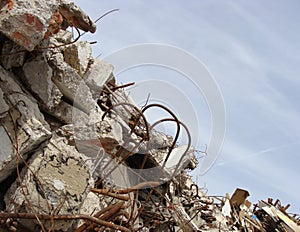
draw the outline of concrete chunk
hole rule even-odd
[[[16,156],[18,156],[18,164],[23,163],[23,159],[26,159],[29,152],[37,148],[40,144],[46,140],[51,136],[51,132],[46,129],[38,120],[32,118],[27,121],[18,131],[14,132],[8,129],[10,125],[7,123],[0,127],[0,145],[1,149],[0,166],[0,182],[7,178],[16,168],[17,163],[16,162]],[[16,144],[12,144],[14,137],[15,132],[18,139],[18,151],[14,146]]]
[[[82,77],[85,73],[88,67],[91,58],[92,52],[90,44],[86,41],[80,41],[66,47],[64,51],[64,58],[67,63],[72,67],[77,70],[79,75]]]
[[[17,180],[6,194],[5,199],[7,206],[7,210],[10,212],[34,212],[38,214],[51,214],[55,212],[58,214],[71,215],[78,214],[80,208],[89,191],[89,188],[93,186],[93,180],[90,171],[91,170],[89,162],[85,156],[77,152],[75,148],[68,145],[66,141],[62,138],[55,138],[50,140],[49,144],[43,149],[36,152],[33,156],[30,161],[29,169],[25,168],[21,173],[22,179],[21,187]],[[74,222],[70,221],[56,221],[54,224],[54,231],[70,231],[73,227]],[[36,221],[31,220],[22,222],[28,228],[34,228]],[[50,221],[45,221],[44,226],[49,229],[51,224]],[[26,200],[23,193],[24,188],[27,193]],[[31,203],[29,206],[28,201]]]
[[[12,1],[1,9],[0,16],[0,31],[10,39],[30,52],[45,38],[47,38],[55,34],[61,29],[65,29],[70,25],[80,29],[94,33],[96,29],[96,27],[92,20],[76,5],[72,2],[67,0],[20,0],[16,1]]]
[[[0,129],[0,148],[1,146],[0,155],[0,167],[6,161],[7,163],[7,159],[13,152],[13,147],[11,142],[9,136],[4,128],[4,127],[1,126]],[[1,179],[1,170],[0,172],[0,181]],[[0,169],[2,169],[1,167]],[[2,178],[3,180],[3,177]]]
[[[0,89],[0,118],[4,117],[8,114],[6,113],[5,115],[5,113],[9,108],[9,107],[5,101],[3,97],[4,97],[3,94],[3,92],[1,88]]]
[[[93,100],[92,95],[89,88],[84,82],[75,69],[74,69],[68,64],[64,60],[63,54],[59,53],[56,53],[51,55],[48,61],[54,72],[52,79],[55,84],[66,98],[75,103],[76,106],[85,112],[88,113],[93,109],[98,107],[97,103]]]
[[[0,182],[6,178],[12,173],[16,166],[16,155],[26,158],[26,154],[39,146],[44,141],[49,138],[51,134],[49,126],[45,121],[43,116],[40,111],[36,102],[28,95],[26,95],[10,74],[0,66],[0,90],[1,88],[0,96],[2,95],[0,102],[2,102],[1,106],[2,110],[1,111],[10,109],[10,112],[2,115],[0,122],[2,138],[1,139],[1,149],[3,149],[0,166]],[[19,146],[15,149],[11,150],[10,147],[15,147],[15,143]],[[19,159],[19,163],[21,163],[22,159]],[[15,140],[17,137],[17,144]]]
[[[2,64],[5,69],[10,69],[14,67],[21,67],[23,64],[25,60],[26,52],[22,47],[9,40],[7,40],[3,43],[2,52],[3,56],[1,56],[1,60]]]
[[[11,10],[1,11],[0,16],[0,31],[9,38],[17,44],[25,48],[26,50],[31,51],[37,46],[44,37],[49,25],[53,13],[58,9],[59,1],[57,0],[45,1],[47,0],[20,0],[18,1],[14,1],[14,4]]]
[[[67,21],[73,26],[75,26],[80,29],[87,32],[88,31],[92,33],[96,32],[96,26],[93,21],[89,18],[89,16],[84,13],[81,8],[80,8],[71,1],[69,0],[61,0],[60,3],[60,12]]]
[[[35,118],[39,121],[44,125],[49,128],[49,127],[45,121],[44,122],[44,117],[42,113],[41,113],[37,104],[33,97],[28,94],[25,93],[16,81],[15,81],[13,76],[8,72],[0,66],[0,87],[2,90],[6,98],[6,102],[8,103],[9,102],[11,106],[14,106],[21,115],[22,116],[18,118],[18,122],[20,126],[21,125],[31,118]],[[19,104],[17,104],[21,102],[23,103]]]
[[[32,60],[25,63],[23,67],[24,76],[28,86],[35,95],[41,100],[41,104],[47,109],[50,110],[59,104],[60,100],[63,95],[52,81],[53,71],[51,67],[48,64],[43,55],[41,55],[36,57]]]
[[[92,91],[99,94],[99,96],[102,90],[103,90],[104,84],[112,80],[114,80],[113,73],[113,66],[110,64],[96,58],[87,71],[83,78]]]

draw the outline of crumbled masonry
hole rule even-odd
[[[92,50],[88,42],[75,39],[67,27],[93,33],[97,29],[92,19],[70,0],[0,0],[0,7],[0,231],[59,231],[63,232],[104,231],[155,231],[159,232],[176,231],[190,232],[195,231],[277,231],[281,232],[290,231],[300,232],[300,216],[287,214],[288,207],[270,198],[253,205],[246,198],[251,194],[246,190],[237,188],[231,196],[217,197],[208,196],[196,184],[188,174],[188,170],[195,169],[198,163],[191,144],[177,144],[176,135],[167,135],[155,130],[154,126],[165,121],[160,120],[150,126],[144,113],[149,109],[154,107],[169,111],[165,106],[158,104],[138,108],[125,90],[125,86],[119,86],[113,72],[113,65],[92,57]],[[174,117],[168,120],[175,123],[181,131],[185,131],[190,142],[190,135],[183,122]]]

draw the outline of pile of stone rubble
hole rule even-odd
[[[249,194],[246,190],[237,189],[233,195],[219,198],[206,196],[191,179],[186,170],[195,168],[197,164],[193,149],[190,144],[178,145],[176,141],[180,129],[186,130],[190,141],[190,136],[188,130],[167,107],[159,104],[151,104],[139,109],[124,90],[127,85],[118,85],[113,74],[113,66],[98,59],[93,58],[90,43],[73,39],[73,34],[66,29],[70,26],[78,31],[95,32],[96,27],[92,21],[78,6],[67,0],[0,0],[0,8],[0,185],[0,231],[197,231],[300,231],[297,216],[291,217],[286,212],[287,207],[283,207],[278,201],[273,204],[272,199],[267,202],[262,201],[253,208],[246,199]],[[170,117],[150,125],[143,112],[152,108],[159,108],[169,113]],[[172,137],[155,130],[154,126],[167,121],[175,122],[178,129],[177,134]]]

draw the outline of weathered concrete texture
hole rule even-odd
[[[0,129],[0,148],[1,146],[0,155],[0,170],[2,170],[4,165],[5,165],[5,161],[7,164],[7,159],[8,159],[10,155],[14,153],[13,146],[10,140],[9,136],[6,131],[4,127],[1,126]],[[6,178],[5,174],[0,171],[0,180],[2,180]]]
[[[15,132],[10,128],[11,124],[6,123],[0,126],[1,136],[0,143],[1,147],[0,168],[0,181],[2,181],[6,178],[16,169],[16,165],[24,162],[27,157],[27,153],[37,148],[40,144],[46,140],[51,136],[51,132],[46,129],[40,122],[33,118],[22,124],[22,126],[19,130]],[[16,133],[18,147],[15,147],[17,143],[13,140]],[[14,144],[11,143],[14,142]]]
[[[4,97],[2,89],[0,87],[0,118],[4,117],[8,114],[6,113],[5,113],[9,108],[9,107],[6,103],[4,99]]]
[[[25,50],[20,46],[9,40],[6,40],[3,44],[2,51],[1,62],[4,68],[6,69],[10,69],[14,67],[21,67],[25,61],[26,51],[22,51]]]
[[[47,127],[48,127],[47,123],[44,121],[44,117],[42,113],[40,111],[36,102],[33,97],[23,91],[19,84],[14,80],[14,77],[0,66],[0,87],[5,95],[6,103],[10,105],[11,106],[16,106],[15,108],[19,111],[21,115],[20,116],[17,120],[19,125],[21,125],[28,120],[32,118],[35,118]]]
[[[193,148],[189,148],[189,150],[187,145],[183,145],[179,147],[173,149],[167,161],[165,162],[166,156],[165,154],[164,162],[159,164],[163,165],[165,163],[165,169],[171,177],[175,177],[176,176],[183,170],[184,170],[188,167],[190,163],[193,159],[194,155],[194,150]]]
[[[0,16],[0,31],[13,41],[28,50],[31,51],[37,46],[44,37],[49,25],[53,13],[58,10],[59,2],[58,0],[47,1],[45,0],[19,0],[14,2],[14,4],[11,10],[1,11]]]
[[[80,7],[79,7],[71,1],[69,0],[61,0],[60,3],[60,7],[59,11],[61,15],[65,18],[66,18],[67,22],[70,22],[70,25],[75,26],[80,29],[84,31],[94,33],[96,30],[96,26],[93,21],[89,18],[89,16],[84,13]]]
[[[107,120],[101,121],[101,118],[98,118],[98,122],[85,126],[81,126],[74,121],[74,127],[72,132],[78,149],[82,146],[83,148],[90,145],[94,146],[98,146],[100,148],[104,148],[106,153],[113,155],[116,151],[116,146],[120,146],[124,143],[122,135],[122,129],[121,125],[117,122],[112,122],[112,120]]]
[[[64,51],[64,58],[67,63],[72,67],[77,70],[79,75],[82,77],[85,73],[88,67],[88,65],[91,59],[92,51],[90,44],[86,41],[80,41],[78,42],[77,42],[67,46]]]
[[[57,106],[60,102],[63,95],[52,81],[53,71],[51,67],[48,64],[44,56],[40,55],[29,61],[25,63],[23,67],[23,71],[25,79],[27,85],[30,89],[39,99],[41,104],[46,108],[50,110]]]
[[[26,158],[26,154],[36,148],[44,141],[49,138],[51,134],[49,126],[45,121],[43,116],[39,110],[37,103],[29,95],[25,94],[17,83],[9,73],[0,66],[0,108],[3,114],[0,119],[1,133],[2,134],[1,141],[1,147],[0,182],[6,178],[15,170],[17,162],[19,163],[23,162],[20,157]],[[11,111],[3,113],[9,109]],[[19,160],[16,160],[16,156],[18,156]]]
[[[67,145],[67,141],[62,138],[58,137],[51,140],[45,148],[36,152],[30,161],[29,167],[22,170],[21,177],[22,181],[21,185],[16,181],[6,194],[5,199],[8,212],[33,212],[40,214],[50,214],[54,211],[59,214],[73,214],[78,213],[81,206],[87,195],[89,188],[93,186],[93,181],[90,164],[86,157],[78,152],[74,147]],[[54,230],[67,231],[74,225],[69,221],[60,221],[55,223]],[[23,224],[30,228],[34,228],[34,221],[24,221]],[[44,223],[46,228],[50,227],[49,221]],[[23,190],[28,194],[24,198]]]
[[[93,94],[94,94],[98,97],[95,98],[99,98],[100,95],[102,90],[103,90],[104,86],[107,82],[114,81],[113,70],[114,69],[112,65],[98,59],[94,59],[92,64],[90,66],[83,78],[88,86],[89,86]]]
[[[64,60],[63,54],[59,53],[56,53],[51,55],[48,59],[50,65],[54,72],[52,79],[55,84],[66,98],[73,102],[79,108],[87,113],[98,107],[97,103],[95,101],[92,97],[91,93],[88,87],[84,82],[75,69],[74,69],[68,64]]]
[[[95,24],[92,21],[81,9],[72,2],[67,0],[17,0],[7,8],[1,10],[0,15],[0,31],[17,44],[25,48],[26,50],[31,51],[45,38],[47,38],[56,33],[61,29],[66,29],[69,25],[74,26],[85,31],[95,32],[96,28]]]
[[[66,44],[66,43],[70,43],[72,41],[73,37],[73,33],[71,31],[67,30],[60,30],[57,34],[53,35],[54,36],[49,38],[55,40],[58,42]]]
[[[82,111],[63,101],[61,101],[56,107],[52,109],[47,111],[48,113],[57,119],[61,122],[67,124],[73,123],[74,117],[73,119],[73,114],[76,114],[78,119],[81,118],[81,119],[87,116],[86,115],[86,114],[82,112]]]

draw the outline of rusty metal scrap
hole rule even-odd
[[[39,1],[46,10],[44,15],[40,15],[40,9],[33,8],[38,1],[19,1],[5,0],[0,2],[1,14],[0,24],[7,25],[11,22],[11,27],[1,28],[0,74],[0,131],[3,135],[0,141],[5,148],[0,161],[0,230],[17,231],[67,232],[102,231],[185,231],[245,231],[250,232],[264,231],[299,231],[300,226],[299,214],[291,215],[287,213],[290,204],[283,206],[279,200],[268,199],[252,206],[247,199],[249,192],[238,188],[232,196],[207,196],[207,188],[199,188],[187,171],[196,168],[197,162],[192,145],[192,137],[187,126],[166,106],[158,103],[146,104],[140,108],[136,106],[124,89],[135,84],[118,85],[115,79],[112,66],[92,57],[90,43],[78,41],[82,34],[79,30],[95,33],[96,27],[95,23],[106,15],[117,10],[109,11],[93,22],[78,6],[68,0],[59,0]],[[151,124],[144,113],[154,109],[160,109],[170,115]],[[177,124],[174,135],[165,135],[156,131],[157,125],[170,122]],[[74,27],[79,34],[73,41],[71,36],[65,38],[59,33],[69,26]],[[121,167],[126,167],[126,172],[121,170],[114,180],[110,175]],[[133,182],[124,186],[115,183],[126,178]],[[178,139],[182,133],[187,139],[187,144],[179,144]],[[24,11],[21,2],[25,4],[30,13]],[[153,168],[148,176],[142,172]],[[80,85],[84,87],[83,93],[78,93]],[[131,175],[136,176],[136,180],[129,179]],[[79,53],[79,46],[86,52]],[[9,49],[17,46],[17,51]],[[73,114],[80,116],[74,120]],[[2,46],[4,42],[10,46]]]

